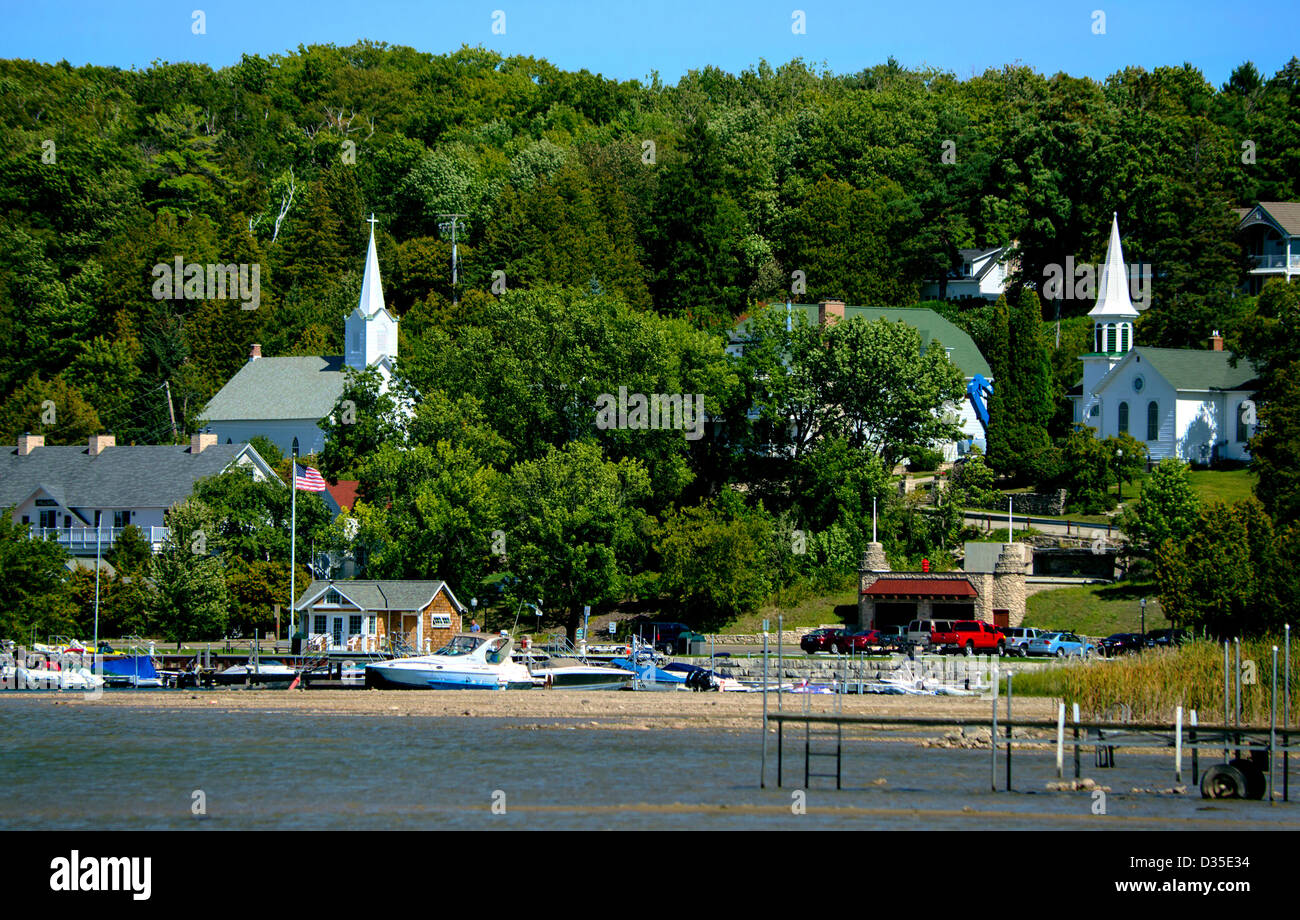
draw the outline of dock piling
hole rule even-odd
[[[1074,726],[1073,730],[1074,744],[1074,776],[1077,781],[1081,776],[1080,749],[1080,731],[1079,726],[1080,716],[1078,703],[1073,703],[1073,718]]]
[[[1065,721],[1065,704],[1061,701],[1058,708],[1057,731],[1056,764],[1058,779],[1063,778],[1064,725]]]
[[[1181,783],[1182,779],[1183,726],[1183,708],[1180,704],[1175,711],[1175,781]]]

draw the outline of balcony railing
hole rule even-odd
[[[1283,270],[1300,271],[1300,254],[1293,254],[1289,257],[1284,254],[1251,255],[1253,270]]]
[[[98,533],[94,527],[49,528],[31,527],[28,534],[34,539],[55,539],[72,554],[94,554],[98,538],[100,552],[106,552],[123,532],[125,528],[102,528]],[[167,536],[169,528],[158,526],[136,528],[156,552],[161,547]]]

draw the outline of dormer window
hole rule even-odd
[[[322,606],[342,606],[345,600],[336,588],[329,588],[320,601]]]

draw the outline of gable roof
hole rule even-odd
[[[950,271],[948,278],[958,280],[977,280],[981,279],[999,264],[999,257],[1009,248],[1005,246],[997,246],[986,249],[962,249],[958,250],[960,256],[965,260],[969,260],[973,265],[982,259],[986,260],[980,268],[969,276],[963,276],[958,268]]]
[[[344,362],[343,356],[303,356],[299,357],[266,357],[248,361],[209,402],[199,417],[206,422],[240,420],[319,419],[329,416],[345,387]]]
[[[98,456],[91,457],[87,446],[38,446],[25,456],[18,456],[16,446],[0,446],[0,508],[20,504],[41,488],[67,508],[166,508],[189,497],[197,481],[223,472],[246,451],[261,460],[248,444],[210,445],[195,456],[186,445],[111,446],[103,449]]]
[[[893,322],[904,322],[919,332],[923,349],[935,342],[950,350],[950,358],[968,380],[978,374],[991,379],[992,373],[988,363],[968,334],[930,308],[910,307],[888,308],[883,307],[845,306],[844,319],[860,318],[867,322],[883,319]],[[812,326],[818,323],[818,304],[792,304],[791,309],[792,315],[803,314]],[[743,340],[749,317],[743,317],[732,331],[733,340]],[[773,304],[770,309],[783,310],[782,304]]]
[[[1300,237],[1300,202],[1267,202],[1261,201],[1254,207],[1246,210],[1242,217],[1242,223],[1246,222],[1257,209],[1263,212],[1264,216],[1290,236]]]
[[[1169,383],[1176,391],[1250,391],[1258,386],[1257,371],[1247,359],[1239,359],[1236,367],[1232,367],[1233,353],[1225,351],[1161,348],[1141,346],[1133,348],[1097,385],[1097,391],[1103,390],[1115,374],[1123,367],[1139,358]]]
[[[445,582],[438,580],[338,580],[334,581],[314,580],[300,596],[295,605],[296,610],[309,609],[311,604],[332,587],[365,610],[400,610],[405,611],[424,610],[440,590],[445,590],[457,611],[464,613],[464,609]]]

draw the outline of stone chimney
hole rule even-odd
[[[1224,341],[1219,331],[1216,328],[1209,339],[1210,346],[1213,351],[1222,352],[1224,349]]]
[[[105,433],[103,434],[91,435],[89,439],[89,453],[91,457],[97,456],[104,450],[111,447],[116,446],[115,437],[112,433]]]
[[[204,450],[209,447],[215,446],[218,442],[218,435],[211,433],[200,432],[192,435],[190,449],[191,454],[195,455],[199,454]]]
[[[43,435],[33,435],[26,433],[17,437],[17,452],[18,456],[27,456],[32,450],[44,446],[44,439]]]
[[[250,363],[262,357],[260,343],[253,343],[251,346],[248,360]]]
[[[837,322],[844,319],[845,315],[845,302],[837,300],[825,300],[818,303],[818,319],[819,325],[824,325],[829,322]]]

